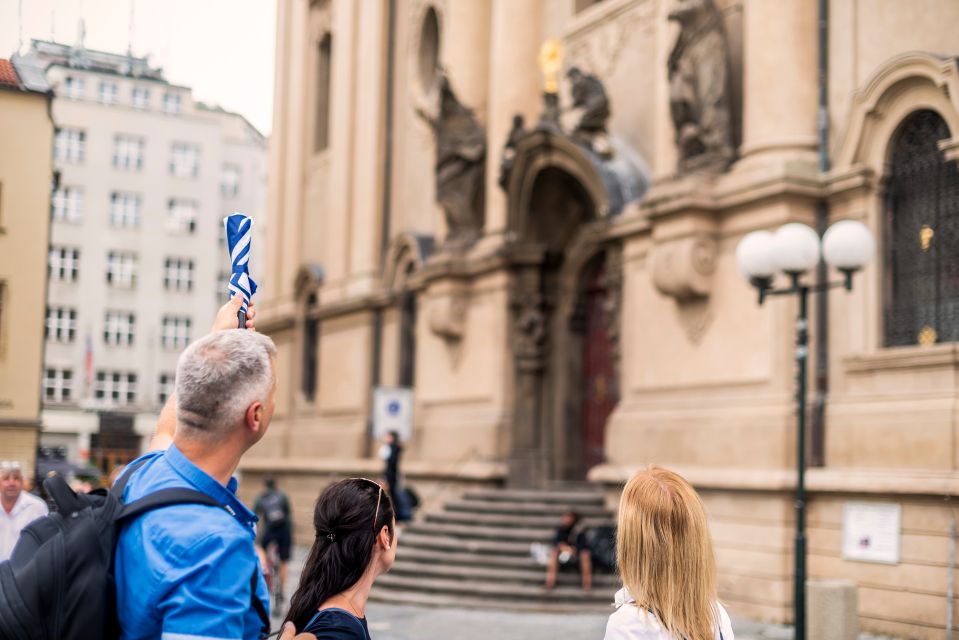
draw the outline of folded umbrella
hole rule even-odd
[[[243,295],[243,301],[238,316],[239,328],[245,328],[247,311],[252,295],[257,291],[257,285],[249,275],[249,255],[251,246],[252,224],[252,218],[241,213],[234,213],[224,218],[227,242],[230,255],[232,272],[229,284],[230,296]]]

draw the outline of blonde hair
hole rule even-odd
[[[691,640],[713,640],[719,623],[717,604],[715,559],[705,511],[698,494],[684,478],[669,470],[652,467],[634,475],[625,486],[619,509],[617,539],[617,563],[621,580],[636,602],[638,609],[651,611],[673,638]]]

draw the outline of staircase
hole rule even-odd
[[[594,571],[592,592],[586,593],[581,589],[579,572],[561,571],[555,588],[548,592],[542,588],[546,571],[531,558],[530,545],[535,542],[550,543],[564,512],[571,508],[581,515],[586,526],[611,522],[612,514],[604,507],[602,493],[581,489],[555,491],[488,490],[467,492],[461,499],[446,504],[440,512],[426,514],[425,520],[405,526],[402,531],[395,565],[389,573],[378,578],[370,599],[398,604],[542,611],[607,611],[619,584],[614,575]]]

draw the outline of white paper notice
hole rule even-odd
[[[900,563],[901,505],[886,503],[867,503],[849,502],[844,504],[843,515],[843,534],[842,557],[847,560],[894,564]]]

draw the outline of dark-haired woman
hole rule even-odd
[[[315,540],[305,563],[298,588],[292,598],[287,619],[295,624],[296,628],[314,634],[318,640],[371,640],[365,616],[365,609],[370,590],[377,577],[392,567],[396,553],[395,518],[393,502],[381,485],[371,480],[355,478],[340,481],[327,487],[317,500],[314,512]]]

